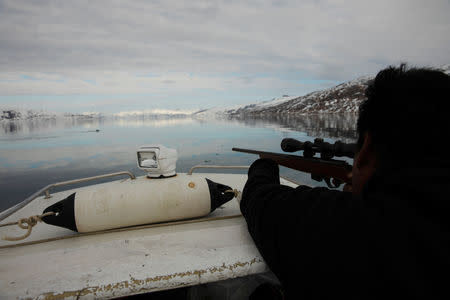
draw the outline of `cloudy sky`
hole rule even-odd
[[[107,113],[133,110],[166,109],[192,109],[252,103],[284,95],[300,95],[364,75],[373,74],[390,64],[397,64],[403,61],[414,65],[441,66],[450,63],[450,0],[378,0],[364,1],[360,0],[234,1],[80,1],[42,1],[0,0],[0,107],[31,108],[39,110],[74,112],[94,111]]]

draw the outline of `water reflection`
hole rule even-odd
[[[14,133],[18,132],[22,130],[22,123],[11,121],[7,121],[9,122],[3,122],[2,125],[2,131],[6,134],[10,133]]]
[[[22,200],[40,188],[51,183],[123,170],[129,170],[139,175],[141,174],[136,165],[136,150],[140,145],[159,143],[178,150],[179,156],[177,167],[178,172],[186,172],[194,165],[199,164],[250,165],[257,157],[253,155],[231,152],[232,147],[249,148],[280,152],[280,141],[285,137],[310,140],[314,137],[321,137],[333,140],[341,139],[347,142],[356,140],[356,115],[311,115],[291,116],[287,115],[268,118],[201,119],[188,117],[164,118],[69,118],[32,119],[20,121],[0,121],[0,191],[2,195],[0,211]],[[281,170],[282,174],[309,184],[308,178],[296,172]]]
[[[34,118],[36,119],[16,120],[4,120],[0,121],[1,132],[5,135],[25,134],[46,132],[47,131],[53,131],[56,129],[68,128],[77,127],[82,127],[89,128],[96,127],[105,122],[103,118],[82,119],[72,118],[54,118],[44,119]]]
[[[356,114],[349,113],[345,114],[319,114],[303,115],[281,114],[269,116],[251,117],[247,116],[239,117],[234,116],[229,118],[232,120],[237,120],[248,126],[263,127],[270,125],[283,129],[288,129],[305,133],[309,136],[325,137],[328,138],[339,139],[346,142],[354,142],[357,138],[356,128],[357,116]]]
[[[212,120],[210,119],[199,119],[188,117],[175,117],[171,118],[165,117],[160,118],[156,117],[104,118],[62,118],[19,120],[1,121],[0,124],[2,135],[30,134],[56,130],[57,129],[66,129],[77,128],[96,129],[105,125],[116,125],[122,127],[162,127],[191,125],[195,123],[204,124],[220,120],[225,121],[232,122],[250,127],[274,128],[272,129],[284,131],[289,130],[303,132],[310,136],[319,136],[329,138],[337,138],[351,141],[356,139],[356,128],[357,114],[324,114],[302,115],[291,115],[291,114],[267,116],[236,116]]]
[[[192,125],[193,123],[199,121],[192,118],[180,117],[176,117],[172,118],[120,118],[114,119],[117,124],[122,127],[162,127],[177,126]]]

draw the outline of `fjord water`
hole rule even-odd
[[[133,172],[137,176],[145,174],[136,167],[136,151],[140,145],[161,144],[178,150],[177,172],[186,172],[193,166],[198,164],[231,165],[249,165],[257,158],[255,155],[233,152],[232,147],[255,149],[266,151],[281,152],[280,143],[282,139],[288,137],[304,140],[311,140],[315,137],[322,137],[329,142],[337,140],[353,143],[356,139],[356,116],[352,114],[339,115],[323,114],[319,115],[278,116],[269,118],[199,119],[189,117],[185,118],[130,118],[126,119],[102,118],[65,118],[0,121],[0,211],[20,202],[41,188],[51,183],[126,170]],[[281,174],[297,181],[312,185],[324,185],[310,180],[309,176],[286,168],[281,168]],[[68,189],[76,186],[68,186],[60,189]],[[240,170],[234,170],[230,172],[247,172]]]

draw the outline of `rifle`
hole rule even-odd
[[[352,171],[352,166],[345,161],[333,159],[333,157],[344,157],[353,158],[356,151],[356,144],[344,143],[338,140],[333,144],[325,142],[321,138],[317,138],[312,142],[308,141],[304,142],[289,138],[284,138],[281,143],[281,149],[286,152],[303,151],[303,156],[268,152],[238,148],[232,148],[233,151],[256,154],[263,158],[273,159],[278,164],[293,169],[311,174],[312,179],[318,181],[324,180],[330,188],[337,188],[343,183],[351,183],[351,179],[348,178],[348,174]],[[320,157],[314,157],[316,153],[320,153]]]

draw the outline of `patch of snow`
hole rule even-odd
[[[256,104],[255,108],[266,108],[276,106],[291,100],[298,98],[298,96],[288,96],[284,95],[283,97],[273,99],[269,101],[261,102],[263,103]]]
[[[153,109],[149,110],[145,110],[125,111],[113,114],[114,117],[130,117],[145,116],[149,116],[164,115],[169,116],[190,115],[196,111],[194,110],[179,110],[159,109]]]
[[[448,65],[445,65],[439,68],[441,70],[448,75],[450,75],[450,64],[446,64]]]

